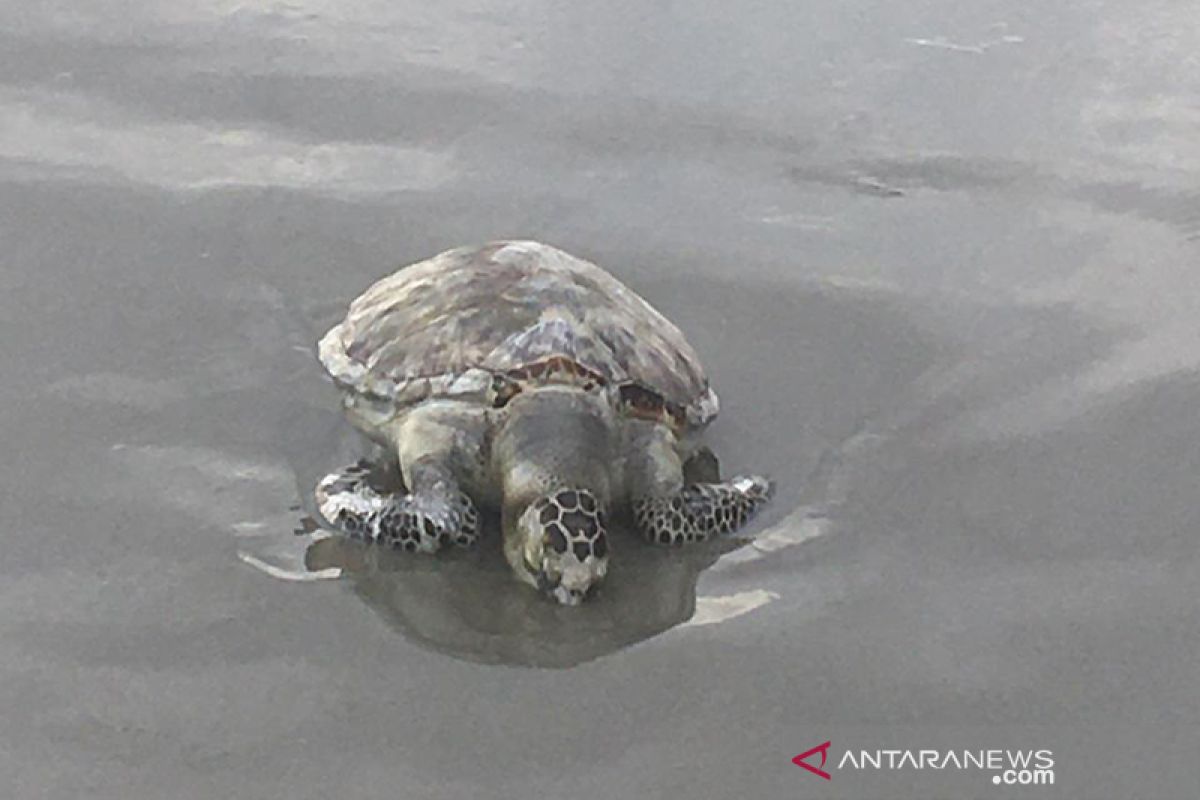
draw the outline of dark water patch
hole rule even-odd
[[[1103,211],[1128,215],[1166,224],[1179,231],[1183,238],[1192,241],[1200,239],[1200,192],[1149,186],[1131,181],[1127,182],[1093,183],[1084,182],[1069,189],[1071,195],[1090,204]]]
[[[654,636],[688,619],[694,610],[696,578],[702,569],[717,560],[719,550],[714,546],[693,548],[689,553],[653,547],[630,535],[612,535],[611,568],[601,588],[580,607],[570,608],[555,604],[513,578],[500,550],[495,519],[484,521],[492,532],[479,551],[465,555],[449,553],[432,557],[416,556],[338,538],[323,539],[307,548],[306,565],[312,569],[342,568],[356,595],[402,636],[440,653],[480,663],[559,668],[570,667],[603,656]]]
[[[982,157],[971,157],[948,154],[915,157],[903,160],[879,158],[856,159],[837,165],[826,163],[795,165],[787,172],[793,181],[840,188],[864,194],[885,197],[903,197],[907,192],[920,189],[971,192],[999,190],[1017,187],[1035,187],[1042,181],[1034,165]]]

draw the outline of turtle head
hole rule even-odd
[[[566,605],[577,605],[606,574],[608,563],[608,543],[604,512],[596,495],[586,489],[565,487],[539,497],[529,504],[517,520],[512,537],[514,546],[509,550],[510,560],[520,576],[559,603]]]
[[[608,542],[604,516],[612,479],[611,473],[616,435],[608,396],[568,386],[536,386],[518,393],[504,408],[491,447],[493,463],[502,483],[502,522],[506,558],[518,577],[564,604],[577,605],[607,572]]]

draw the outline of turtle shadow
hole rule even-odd
[[[309,571],[338,568],[355,593],[393,629],[407,638],[444,655],[478,663],[547,668],[568,668],[609,654],[657,635],[689,619],[695,611],[697,577],[718,559],[729,544],[683,549],[663,549],[646,544],[625,530],[614,531],[609,575],[595,593],[580,607],[562,607],[514,579],[500,551],[498,536],[491,536],[478,550],[417,557],[335,536],[318,540],[308,547],[304,560]]]
[[[582,606],[563,608],[515,578],[502,553],[498,513],[481,509],[482,542],[472,550],[449,549],[431,556],[410,554],[336,535],[324,530],[312,498],[312,488],[329,469],[364,458],[372,467],[368,478],[379,491],[404,490],[392,456],[360,434],[333,411],[310,402],[293,401],[279,421],[277,448],[291,465],[299,495],[293,533],[282,546],[290,555],[285,560],[276,553],[262,559],[318,578],[335,576],[400,636],[434,652],[473,663],[542,668],[569,668],[619,651],[681,625],[695,614],[698,577],[725,553],[742,546],[746,540],[731,539],[671,548],[648,544],[634,533],[627,513],[612,515],[610,569],[604,581]],[[711,449],[700,447],[687,464],[687,479],[697,481],[718,480],[723,467]]]
[[[611,532],[610,568],[605,580],[581,607],[562,607],[515,579],[502,554],[499,515],[484,510],[482,522],[485,538],[475,550],[446,550],[431,557],[418,556],[334,535],[314,540],[304,552],[304,567],[314,573],[335,568],[350,584],[356,594],[402,636],[446,655],[478,663],[564,669],[595,659],[653,637],[693,617],[699,575],[725,553],[742,545],[744,540],[729,539],[681,548],[667,548],[647,543],[633,533],[628,515],[615,515]],[[685,467],[689,481],[718,481],[721,466],[710,449],[701,447]],[[395,465],[385,459],[375,462],[369,480],[383,491],[395,490],[399,478]],[[314,533],[318,525],[307,516],[297,534]]]

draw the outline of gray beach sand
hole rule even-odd
[[[739,4],[501,2],[31,3],[3,0],[0,40],[1,446],[5,521],[0,537],[0,793],[9,798],[664,798],[1193,797],[1198,795],[1200,367],[1200,152],[1195,8],[1191,2],[771,2]],[[611,588],[578,615],[547,607],[509,583],[495,552],[415,563],[298,534],[312,480],[359,449],[312,354],[313,343],[357,292],[392,268],[459,244],[511,237],[542,239],[607,267],[682,325],[707,363],[724,408],[710,438],[725,471],[766,470],[780,492],[749,547],[670,554],[618,540]],[[995,787],[989,770],[837,770],[847,749],[1051,749],[1055,786]],[[792,756],[831,740],[829,783],[791,764]]]

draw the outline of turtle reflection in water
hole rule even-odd
[[[606,576],[609,556],[608,514],[622,503],[647,542],[674,546],[736,531],[769,499],[772,485],[756,475],[705,481],[685,481],[685,464],[698,452],[694,436],[715,417],[719,405],[696,355],[677,328],[639,296],[597,266],[536,242],[496,242],[479,247],[456,249],[402,269],[368,288],[318,344],[321,362],[345,393],[344,406],[350,422],[396,457],[404,491],[387,492],[373,485],[362,462],[324,477],[316,488],[317,507],[326,521],[345,534],[413,552],[432,553],[446,546],[473,547],[481,533],[477,505],[500,509],[504,556],[518,578],[565,605],[576,605]]]
[[[580,607],[570,608],[550,603],[512,579],[495,540],[488,536],[473,552],[452,548],[433,558],[413,558],[406,553],[339,536],[328,536],[309,543],[304,554],[305,568],[311,572],[333,569],[347,577],[355,594],[397,632],[439,653],[477,663],[564,669],[601,657],[665,632],[692,618],[697,604],[697,578],[725,552],[742,544],[733,540],[686,548],[666,548],[641,542],[622,524],[609,533],[621,562],[606,578],[602,592]],[[688,480],[715,480],[716,460],[703,455],[688,462]],[[396,479],[373,466],[369,478],[383,486]]]

